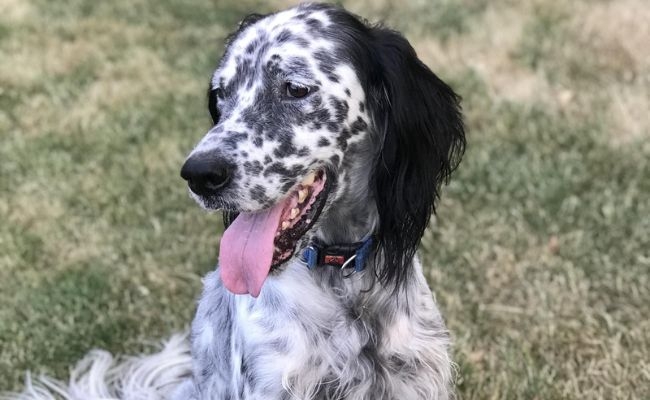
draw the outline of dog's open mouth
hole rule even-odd
[[[316,221],[325,203],[329,189],[327,175],[322,169],[310,174],[285,198],[269,209],[256,212],[240,213],[224,233],[221,242],[219,260],[221,277],[225,287],[232,292],[238,294],[249,293],[256,298],[272,267],[277,267],[292,257],[297,243]]]
[[[272,267],[276,267],[289,259],[293,254],[296,243],[309,229],[318,217],[327,197],[325,189],[326,180],[326,176],[322,170],[317,172],[312,173],[291,193],[281,216],[279,225],[275,234],[273,259],[272,260]]]

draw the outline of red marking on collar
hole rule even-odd
[[[344,264],[346,259],[344,256],[338,255],[325,255],[324,258],[324,264],[335,265],[342,265]]]

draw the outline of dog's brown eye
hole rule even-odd
[[[302,98],[308,95],[310,91],[311,90],[307,87],[303,86],[289,82],[287,83],[286,84],[286,93],[288,97],[297,98]]]

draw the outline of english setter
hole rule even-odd
[[[221,240],[218,270],[208,275],[191,330],[193,375],[178,391],[176,399],[292,399],[405,400],[450,398],[452,376],[448,334],[422,272],[416,250],[435,205],[441,184],[458,164],[466,143],[458,96],[418,59],[415,51],[404,37],[392,30],[367,23],[335,5],[304,4],[280,13],[248,16],[228,40],[226,50],[209,84],[209,108],[214,125],[187,158],[181,172],[195,200],[207,210],[223,210],[227,226]]]
[[[173,400],[380,400],[448,399],[453,397],[449,335],[427,285],[416,251],[439,196],[440,186],[457,166],[466,145],[458,96],[417,58],[416,52],[401,34],[378,25],[371,25],[335,5],[305,4],[271,15],[249,15],[227,41],[226,51],[210,81],[208,104],[214,125],[187,158],[181,172],[197,202],[208,210],[223,210],[227,227],[221,240],[218,269],[204,279],[205,286],[191,330],[191,371],[183,339],[173,338],[160,354],[129,361],[126,366],[110,369],[111,359],[99,352],[81,364],[67,389],[47,379],[18,399],[52,399],[44,393],[48,388],[68,399],[118,398],[127,399],[160,399],[173,389]]]

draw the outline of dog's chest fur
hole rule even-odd
[[[192,328],[193,357],[195,361],[193,383],[187,383],[177,398],[246,400],[279,399],[368,399],[445,399],[451,376],[451,364],[448,357],[448,336],[416,259],[415,278],[402,297],[390,296],[385,289],[364,286],[370,281],[363,272],[344,279],[337,270],[311,272],[297,261],[280,275],[269,277],[259,298],[232,295],[223,288],[217,272],[205,277],[205,287]]]

